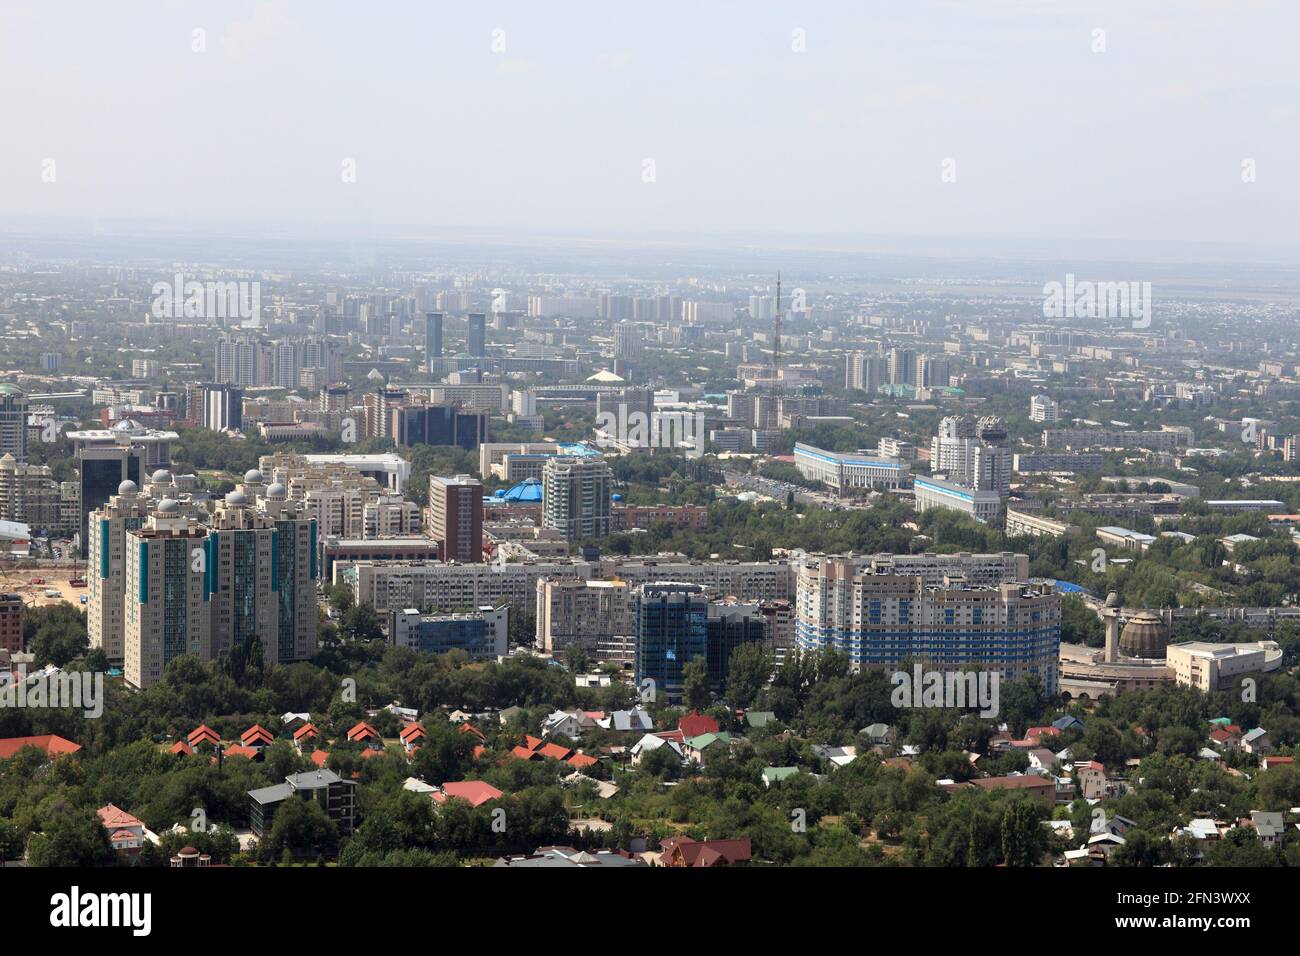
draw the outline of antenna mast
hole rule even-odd
[[[781,345],[781,279],[779,270],[777,278],[773,333],[773,360],[771,394],[774,400],[777,394],[779,383],[780,353]]]

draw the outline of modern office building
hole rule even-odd
[[[976,491],[952,482],[918,476],[914,481],[914,506],[919,513],[934,508],[945,508],[963,512],[984,523],[995,522],[1000,513],[1004,499],[994,491]]]
[[[453,477],[429,476],[429,534],[433,539],[442,543],[443,558],[448,561],[477,562],[483,559],[483,485],[469,475],[458,475]]]
[[[887,458],[867,453],[838,453],[797,442],[794,448],[795,466],[805,478],[818,481],[842,494],[857,490],[897,489],[909,470],[907,464],[896,458]]]
[[[635,616],[635,681],[640,688],[647,679],[652,681],[656,698],[671,701],[680,699],[683,688],[683,670],[688,662],[696,658],[704,658],[707,652],[709,599],[700,585],[681,583],[644,584],[637,592]]]
[[[482,357],[486,355],[486,316],[482,313],[471,313],[468,318],[468,329],[467,352],[472,357]]]
[[[775,652],[769,632],[769,614],[757,603],[749,603],[712,601],[707,609],[705,664],[711,689],[718,694],[724,693],[729,675],[731,655],[744,644],[760,644]]]
[[[1029,453],[1013,455],[1013,470],[1019,473],[1049,473],[1054,472],[1074,474],[1100,473],[1104,467],[1104,456],[1098,453],[1058,453]]]
[[[441,654],[456,650],[462,651],[475,661],[495,661],[509,652],[508,632],[509,604],[497,606],[486,605],[471,613],[438,613],[424,614],[413,608],[390,612],[388,642],[394,646],[411,648],[426,653]]]
[[[17,461],[25,461],[27,456],[28,424],[28,400],[24,392],[16,386],[8,383],[0,383],[0,455],[12,454]]]
[[[481,410],[468,410],[457,404],[439,404],[403,403],[390,408],[388,412],[390,421],[387,435],[393,438],[395,446],[410,447],[421,444],[455,446],[474,451],[488,436],[488,413]]]
[[[215,431],[238,430],[242,428],[242,389],[230,384],[219,383],[204,385],[202,393],[202,409],[200,423],[202,427]]]
[[[80,553],[84,559],[89,553],[88,519],[90,513],[97,510],[109,501],[123,483],[129,481],[140,487],[146,473],[144,461],[146,451],[142,445],[94,445],[79,449],[77,453],[80,475]]]
[[[607,536],[611,530],[610,498],[614,474],[604,459],[548,458],[542,472],[543,496],[543,527],[561,531],[569,541]]]
[[[433,371],[433,362],[443,356],[443,338],[444,316],[441,312],[427,312],[425,316],[425,345],[426,371]]]
[[[894,574],[862,574],[852,561],[828,558],[805,564],[799,571],[796,604],[796,643],[802,652],[833,650],[847,655],[853,668],[899,666],[909,660],[935,670],[997,671],[1002,681],[1014,680],[1037,673],[1047,694],[1056,692],[1061,598],[1053,586],[1011,582],[995,586],[972,585],[929,587],[920,578]]]

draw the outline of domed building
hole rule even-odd
[[[1122,631],[1119,643],[1119,649],[1121,657],[1149,660],[1162,660],[1166,659],[1169,640],[1169,630],[1160,617],[1148,610],[1142,610],[1130,619]]]

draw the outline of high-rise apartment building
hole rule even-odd
[[[609,535],[611,528],[610,497],[614,473],[603,459],[556,457],[547,459],[542,469],[543,499],[543,527],[560,530],[568,541]]]
[[[922,578],[903,575],[866,573],[852,561],[834,558],[806,562],[799,570],[796,603],[796,643],[802,652],[833,650],[847,655],[853,668],[897,667],[909,660],[930,669],[949,671],[996,671],[1005,682],[1036,673],[1046,694],[1055,693],[1061,621],[1061,599],[1054,586],[1012,582],[993,585],[927,586]]]
[[[845,388],[863,390],[869,394],[875,394],[888,379],[888,363],[883,356],[861,353],[849,353],[846,357],[846,369]]]
[[[209,594],[208,577],[196,563],[196,555],[203,554],[208,531],[203,525],[181,513],[178,501],[164,498],[151,509],[142,526],[126,532],[123,589],[123,637],[124,678],[132,687],[145,688],[161,680],[168,663],[183,655],[194,655],[203,660],[210,660],[210,618],[206,601]]]
[[[429,484],[430,537],[442,542],[444,561],[476,562],[482,560],[482,546],[483,486],[479,481],[466,474],[453,477],[431,476]]]
[[[149,500],[141,496],[135,481],[126,480],[120,483],[116,495],[88,515],[89,530],[87,572],[87,623],[90,646],[102,649],[113,666],[122,666],[125,656],[124,633],[124,597],[127,533],[142,528],[149,514]]]
[[[1057,403],[1048,396],[1039,394],[1032,397],[1030,403],[1030,419],[1035,422],[1054,423],[1059,420],[1059,409]]]
[[[944,475],[944,480],[971,491],[990,491],[1002,497],[1008,496],[1013,459],[1005,423],[1000,418],[986,417],[976,420],[967,416],[944,418],[931,445],[931,473]]]

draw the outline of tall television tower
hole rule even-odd
[[[775,412],[775,402],[779,389],[780,352],[781,348],[781,323],[782,319],[781,300],[781,276],[778,270],[776,289],[776,296],[774,313],[773,338],[772,380],[770,389],[770,393],[773,400],[773,415]]]

